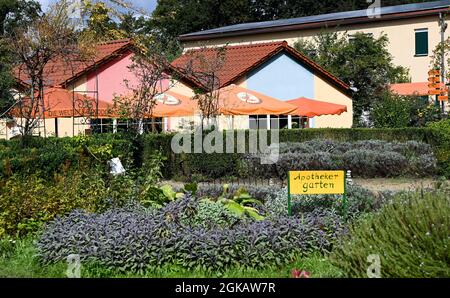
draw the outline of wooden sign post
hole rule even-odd
[[[291,195],[306,195],[329,194],[343,194],[343,201],[342,206],[344,214],[346,214],[347,205],[346,190],[346,178],[345,171],[288,171],[288,213],[291,217],[292,213]]]

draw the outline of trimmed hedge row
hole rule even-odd
[[[171,143],[174,134],[148,134],[137,140],[122,134],[104,134],[88,137],[60,138],[31,138],[26,147],[22,149],[20,140],[5,141],[0,139],[0,177],[7,177],[15,173],[29,174],[39,172],[48,177],[59,171],[69,168],[76,168],[81,166],[104,165],[106,160],[112,157],[120,157],[126,168],[141,167],[146,161],[154,159],[155,153],[162,154],[164,164],[163,173],[165,178],[187,180],[208,178],[212,179],[229,176],[238,177],[252,176],[244,162],[244,154],[208,154],[204,153],[190,154],[176,154],[171,151]],[[423,128],[380,129],[305,129],[279,130],[279,142],[303,142],[318,139],[351,142],[366,140],[379,140],[403,142],[411,140],[427,143],[431,145],[438,161],[439,174],[450,176],[450,143],[447,131],[442,129],[438,124],[433,127]],[[446,121],[442,121],[444,127],[450,125]],[[248,129],[245,133],[247,140],[250,132]]]
[[[174,134],[164,134],[162,135],[146,135],[143,139],[143,160],[145,160],[153,155],[155,151],[159,151],[163,153],[166,159],[163,173],[166,178],[170,178],[184,180],[191,180],[197,177],[201,180],[219,178],[228,176],[237,177],[242,177],[251,176],[244,162],[245,154],[209,154],[205,153],[187,154],[174,154],[171,149],[171,141]],[[429,144],[433,149],[438,161],[439,174],[442,175],[450,176],[450,162],[448,158],[450,150],[450,145],[443,141],[448,136],[439,129],[427,128],[372,129],[359,128],[353,129],[331,129],[327,128],[317,129],[303,129],[279,130],[279,141],[283,143],[286,142],[304,142],[318,139],[329,140],[344,142],[353,142],[367,140],[378,140],[402,142],[411,141],[423,142]],[[249,136],[249,130],[245,131],[247,141]],[[237,134],[235,130],[234,138],[236,139]],[[237,143],[235,139],[235,148]]]
[[[48,138],[32,137],[27,140],[27,145],[23,147],[20,140],[0,140],[0,177],[9,177],[15,174],[29,174],[39,173],[46,177],[51,177],[56,173],[84,167],[91,167],[95,165],[105,166],[107,160],[113,157],[119,157],[126,168],[134,167],[141,157],[140,150],[140,143],[135,142],[126,136],[119,134],[105,134],[87,137],[83,136],[58,138],[52,137]]]

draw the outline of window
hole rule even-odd
[[[360,32],[356,33],[359,34],[361,36],[365,36],[371,38],[373,38],[373,33],[367,33]],[[355,34],[349,34],[348,37],[348,41],[353,41],[355,40],[357,35]]]
[[[309,128],[309,119],[308,117],[292,116],[292,129],[297,129],[302,128],[300,129]]]
[[[271,124],[271,129],[287,129],[288,127],[288,116],[286,115],[283,115],[279,116],[271,116],[271,121],[270,126]]]
[[[415,56],[427,56],[428,54],[428,29],[416,29],[415,32]]]
[[[249,118],[249,129],[267,129],[267,115],[250,115]],[[270,129],[287,129],[289,121],[287,115],[282,115],[278,116],[272,115],[270,117]],[[292,122],[292,129],[299,128],[309,128],[309,118],[307,117],[291,116]]]
[[[94,133],[109,133],[113,132],[112,125],[112,119],[107,119],[100,118],[96,119],[92,119],[90,120],[91,132]]]
[[[267,115],[250,115],[249,120],[249,128],[252,129],[267,129]]]
[[[101,118],[97,119],[90,119],[91,133],[114,133],[114,123],[113,119],[104,119]],[[147,118],[142,123],[142,129],[144,133],[153,132],[162,132],[164,124],[163,118]],[[116,132],[127,132],[133,129],[137,129],[140,123],[131,119],[117,119]]]

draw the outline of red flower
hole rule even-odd
[[[294,278],[310,278],[310,272],[308,272],[303,270],[293,269],[291,272],[291,277]]]
[[[294,278],[300,278],[301,271],[300,271],[296,269],[292,269],[291,273],[291,277]]]

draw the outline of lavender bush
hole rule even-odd
[[[410,176],[433,176],[437,170],[437,162],[430,145],[414,141],[409,141],[404,143],[375,140],[360,141],[352,143],[327,140],[313,140],[308,142],[298,143],[280,143],[280,154],[278,162],[274,165],[261,165],[259,156],[249,155],[243,160],[249,169],[249,175],[267,178],[272,177],[277,177],[281,179],[286,179],[288,170],[325,170],[340,169],[351,170],[355,176],[366,177],[387,177]]]
[[[379,209],[393,194],[386,192],[381,192],[376,195],[363,187],[356,185],[347,185],[347,214],[349,218],[355,218],[364,213],[368,213]],[[294,215],[299,216],[306,214],[318,212],[326,212],[334,213],[342,211],[342,195],[304,195],[302,196],[293,196],[291,204]],[[286,216],[288,201],[287,188],[283,188],[278,190],[275,196],[268,197],[265,206],[267,213],[271,216]]]

